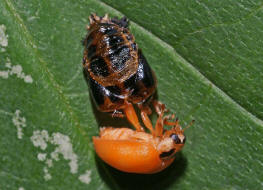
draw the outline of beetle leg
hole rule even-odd
[[[168,120],[172,120],[176,117],[175,116],[174,114],[166,116],[164,118],[164,125],[173,126],[177,125],[178,123],[177,124],[178,119],[177,117],[175,121],[170,121]]]
[[[151,109],[148,105],[138,104],[138,106],[141,111],[141,117],[145,126],[150,130],[153,136],[161,136],[163,132],[163,118],[162,120],[164,110],[165,110],[164,104],[162,104],[159,102],[157,103],[159,107],[158,110],[159,116],[156,123],[155,129],[153,128],[151,120],[150,120],[148,115],[152,114],[152,110]]]
[[[135,127],[137,131],[144,131],[143,127],[140,124],[137,116],[133,106],[132,104],[126,101],[125,104],[124,112],[129,122]]]
[[[148,114],[149,116],[152,112],[149,106],[144,105],[140,104],[138,104],[138,106],[141,111],[141,117],[143,122],[146,127],[150,130],[151,134],[155,136],[155,132],[153,128],[152,123],[148,116]]]
[[[164,113],[168,111],[167,109],[166,109],[164,104],[156,100],[154,100],[153,103],[153,105],[157,114],[158,114],[158,118],[155,125],[155,132],[156,136],[162,136],[163,134],[164,119],[163,117]]]
[[[155,109],[158,115],[160,115],[165,112],[166,112],[170,111],[164,107],[166,106],[164,104],[160,102],[155,100],[153,103]],[[168,120],[173,120],[175,116],[173,113],[172,115],[168,115],[163,118],[163,124],[166,125],[170,126],[174,126],[178,123],[176,121],[174,122]]]
[[[151,115],[152,113],[152,111],[148,104],[137,104],[139,109],[142,111],[144,111],[147,115]]]
[[[160,102],[155,100],[153,103],[153,105],[156,111],[159,116],[156,123],[155,130],[157,136],[162,136],[163,134],[163,127],[164,125],[173,126],[177,126],[178,124],[178,119],[175,120],[177,121],[170,121],[173,120],[175,118],[175,114],[164,116],[163,117],[164,113],[169,111],[170,110],[166,109],[165,104],[164,104]]]
[[[163,134],[163,128],[164,122],[163,117],[164,111],[161,111],[163,112],[159,112],[161,113],[157,115],[159,115],[155,125],[155,132],[156,136],[160,136],[160,138]]]
[[[164,104],[159,101],[155,100],[153,101],[153,105],[155,109],[155,111],[156,111],[158,115],[160,115],[164,112],[168,112],[169,110],[165,108],[165,104]]]

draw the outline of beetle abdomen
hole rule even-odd
[[[109,112],[125,108],[125,102],[127,101],[134,104],[144,102],[154,93],[156,86],[156,80],[153,72],[147,62],[141,51],[138,49],[133,36],[128,29],[128,22],[126,18],[119,19],[115,18],[109,19],[106,14],[104,17],[99,17],[94,14],[90,16],[90,24],[88,28],[89,31],[83,43],[84,47],[83,70],[86,81],[89,83],[91,95],[92,95],[95,102],[100,111]]]
[[[84,68],[85,72],[88,72],[90,76],[100,84],[104,86],[113,86],[122,82],[126,80],[137,71],[138,67],[138,58],[137,60],[138,53],[136,45],[133,37],[126,28],[113,22],[117,20],[112,20],[104,18],[100,18],[96,16],[91,22],[89,29],[90,31],[87,36],[84,42],[85,49],[84,54]]]

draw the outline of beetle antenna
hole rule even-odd
[[[183,132],[194,124],[195,120],[193,120],[183,129],[182,130]]]
[[[179,119],[180,118],[176,117],[175,122],[175,126],[178,126],[179,124]]]

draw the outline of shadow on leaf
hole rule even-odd
[[[170,185],[175,184],[184,174],[187,167],[187,160],[180,151],[176,156],[175,161],[167,168],[163,171],[155,174],[137,174],[125,173],[117,170],[113,168],[105,163],[96,155],[96,162],[99,173],[101,177],[104,181],[112,190],[116,190],[116,184],[120,189],[131,190],[137,189],[138,190],[142,189],[145,190],[163,189],[161,190],[168,189]],[[107,172],[104,171],[107,170]]]

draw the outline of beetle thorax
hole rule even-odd
[[[172,139],[170,138],[164,138],[160,140],[159,141],[157,147],[157,149],[159,153],[168,152],[173,149],[174,149],[174,143]]]

